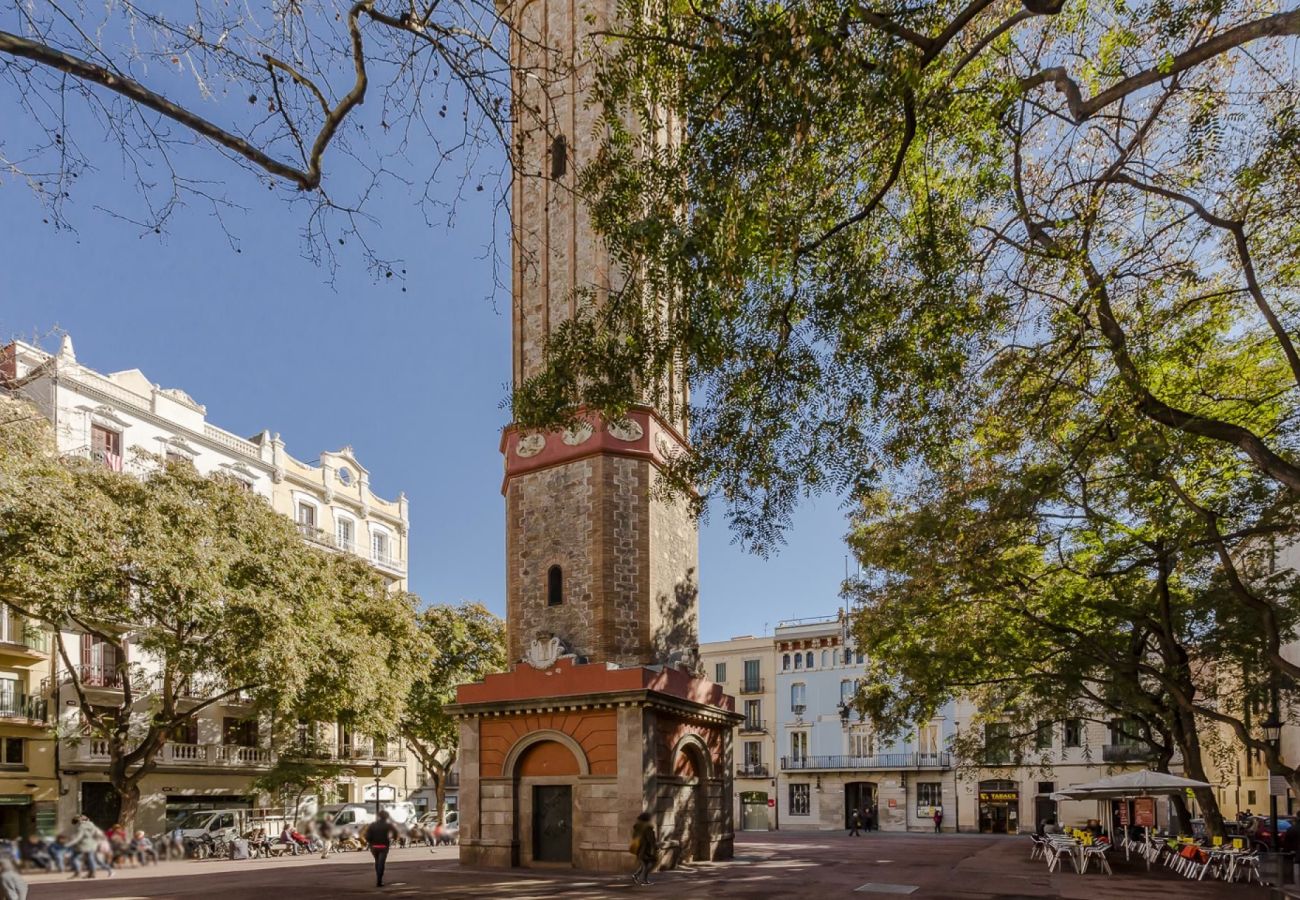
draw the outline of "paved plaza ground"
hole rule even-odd
[[[296,900],[300,898],[407,897],[460,898],[618,898],[638,896],[691,900],[695,898],[887,898],[901,894],[862,891],[867,884],[914,886],[913,900],[1024,900],[1046,898],[1065,900],[1155,900],[1227,898],[1265,900],[1269,891],[1257,887],[1189,882],[1164,870],[1147,873],[1141,863],[1119,861],[1113,878],[1091,872],[1082,876],[1070,871],[1049,875],[1042,863],[1028,860],[1029,839],[968,835],[868,835],[853,839],[842,833],[739,835],[736,860],[655,875],[651,887],[634,887],[628,878],[560,871],[495,871],[464,869],[456,864],[455,848],[395,850],[389,861],[388,887],[375,889],[368,853],[348,853],[323,861],[316,857],[281,860],[179,862],[122,871],[113,879],[69,880],[64,876],[33,876],[30,900],[91,900],[95,898],[189,898],[193,900]]]

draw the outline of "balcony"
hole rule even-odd
[[[1137,763],[1149,761],[1153,754],[1149,746],[1144,745],[1122,744],[1108,744],[1102,746],[1102,754],[1103,762],[1110,763]]]
[[[737,777],[760,778],[770,778],[769,767],[765,764],[758,763],[739,766],[736,773]]]
[[[768,729],[765,721],[761,720],[753,720],[747,719],[739,725],[739,732],[742,734],[755,734],[766,733]]]
[[[76,676],[84,688],[113,691],[121,691],[123,684],[123,675],[116,667],[92,664],[76,666]],[[71,683],[72,679],[71,673],[63,669],[59,674],[59,683],[64,684]],[[148,688],[147,684],[137,686],[134,681],[132,685],[141,688]],[[46,682],[42,683],[45,688]]]
[[[897,753],[868,756],[809,756],[781,758],[781,770],[786,771],[823,770],[865,770],[944,769],[951,768],[951,754],[947,752],[935,753]]]
[[[48,702],[44,698],[21,694],[0,693],[0,721],[9,724],[27,724],[44,726],[48,719]]]
[[[738,693],[742,695],[751,694],[760,694],[764,692],[764,679],[760,679],[742,680]]]
[[[380,553],[362,554],[353,539],[341,539],[335,534],[316,527],[313,523],[297,522],[296,526],[304,539],[323,547],[333,550],[337,550],[359,556],[365,559],[377,568],[398,575],[404,574],[406,570],[406,563],[399,558],[388,553]]]
[[[7,628],[0,629],[0,657],[10,661],[15,661],[25,664],[48,658],[50,650],[50,640],[48,632],[34,626],[20,625],[10,622]]]
[[[205,769],[258,769],[270,767],[276,758],[273,752],[267,748],[207,743],[167,742],[156,758],[156,765],[162,767]],[[68,755],[71,761],[82,764],[105,765],[110,762],[109,740],[100,738],[83,738],[80,742],[68,747]]]
[[[398,743],[376,746],[365,742],[355,744],[345,744],[339,747],[335,759],[347,761],[371,761],[378,759],[381,763],[405,763],[405,752]]]

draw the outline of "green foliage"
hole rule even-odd
[[[672,469],[676,488],[725,505],[739,539],[761,552],[776,545],[801,494],[831,490],[859,502],[917,454],[946,445],[977,397],[990,362],[1011,346],[1051,355],[1058,377],[1081,385],[1118,369],[1116,403],[1139,404],[1150,424],[1195,435],[1228,455],[1257,439],[1283,463],[1255,464],[1300,491],[1292,422],[1300,366],[1288,361],[1285,335],[1296,315],[1295,216],[1295,63],[1290,53],[1300,14],[1274,15],[1252,3],[1032,4],[1049,14],[1031,15],[1009,3],[933,2],[855,6],[812,0],[783,5],[712,0],[705,3],[630,6],[597,80],[608,135],[581,176],[593,217],[627,276],[618,294],[552,337],[549,370],[519,387],[513,402],[517,421],[542,428],[566,420],[585,405],[616,415],[666,382],[670,370],[691,373],[693,453]],[[660,127],[666,109],[679,111],[685,129],[667,142]],[[1250,265],[1225,221],[1244,223]],[[1219,222],[1196,215],[1187,198],[1200,202]]]
[[[417,622],[421,644],[415,665],[417,673],[411,683],[400,725],[401,732],[428,770],[440,775],[454,762],[458,745],[458,725],[444,708],[455,701],[455,690],[458,685],[477,681],[506,667],[505,632],[504,622],[478,603],[466,603],[459,606],[439,605],[430,606],[419,614]]]
[[[332,794],[345,768],[344,763],[322,759],[308,759],[282,755],[277,758],[273,766],[253,780],[251,786],[253,790],[265,793],[278,800],[285,807],[296,812],[300,807],[303,799],[310,796],[325,797]]]
[[[417,644],[413,597],[390,593],[381,577],[357,558],[317,550],[304,543],[291,521],[273,510],[268,502],[229,478],[201,475],[188,463],[144,459],[142,477],[113,471],[81,458],[58,459],[49,432],[24,426],[0,428],[0,503],[5,528],[0,533],[0,596],[27,616],[49,623],[91,733],[109,739],[109,777],[124,797],[124,822],[133,815],[139,779],[149,772],[170,733],[209,707],[242,694],[251,696],[257,710],[276,720],[341,720],[371,733],[392,729],[400,716]],[[117,650],[122,690],[117,704],[89,700],[82,682],[79,646],[69,647],[64,630],[86,633]],[[0,412],[16,421],[10,405]]]

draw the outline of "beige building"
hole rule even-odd
[[[0,837],[10,838],[51,829],[55,820],[58,789],[54,740],[48,726],[48,703],[42,692],[51,670],[49,633],[23,621],[6,606],[0,604]]]
[[[244,438],[207,422],[207,409],[184,391],[153,384],[138,368],[105,374],[79,363],[70,338],[65,337],[57,354],[19,341],[0,348],[0,385],[35,404],[52,423],[61,453],[86,455],[113,469],[144,474],[151,463],[137,451],[156,457],[189,460],[203,474],[220,474],[236,479],[296,521],[305,539],[331,552],[348,552],[368,561],[395,590],[406,588],[408,504],[404,496],[388,501],[370,491],[370,476],[350,447],[321,454],[317,465],[290,457],[281,438],[266,431]],[[44,832],[65,824],[74,813],[85,812],[101,824],[112,824],[118,803],[107,777],[107,742],[84,736],[69,672],[46,647],[43,636],[0,618],[0,758],[13,760],[0,766],[0,829],[13,829],[18,821],[36,823]],[[142,783],[140,827],[153,833],[188,810],[264,806],[267,800],[249,789],[251,781],[274,763],[270,722],[257,716],[252,706],[238,699],[206,709],[162,748],[155,770]],[[387,738],[353,734],[336,723],[317,723],[312,752],[351,763],[338,786],[337,802],[404,800],[418,785],[404,746]],[[59,635],[87,692],[107,704],[120,702],[121,686],[116,647],[71,630]],[[156,665],[134,647],[128,631],[128,661],[146,686]],[[64,738],[56,744],[43,714],[48,704]],[[143,716],[148,707],[147,686],[138,708]],[[381,768],[378,789],[372,769]]]
[[[276,510],[294,519],[305,539],[333,551],[352,553],[368,561],[386,578],[393,589],[405,590],[407,582],[407,550],[408,502],[403,493],[395,500],[385,500],[371,492],[369,472],[358,461],[351,447],[321,454],[317,465],[302,462],[287,454],[279,434],[266,439],[265,432],[253,440],[260,449],[268,445],[272,469],[272,503]]]
[[[747,831],[763,831],[776,829],[776,746],[773,729],[776,703],[775,658],[772,638],[745,636],[700,645],[700,653],[704,673],[736,698],[736,711],[744,715],[744,721],[737,726],[733,741],[735,797],[733,814],[737,829]]]

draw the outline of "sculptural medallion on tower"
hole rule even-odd
[[[604,421],[593,413],[571,428],[543,435],[506,428],[499,447],[505,458],[508,650],[513,669],[459,689],[455,709],[461,719],[461,861],[479,865],[566,863],[588,870],[630,871],[627,837],[638,812],[654,812],[671,852],[666,862],[730,856],[732,839],[731,737],[735,700],[698,674],[698,534],[686,502],[667,498],[655,488],[666,458],[689,451],[685,435],[686,384],[668,383],[621,421]],[[513,188],[513,378],[517,383],[541,371],[548,334],[617,287],[618,275],[573,187],[599,112],[587,102],[599,32],[608,32],[617,12],[613,0],[517,0],[501,8],[512,29],[516,170]]]

